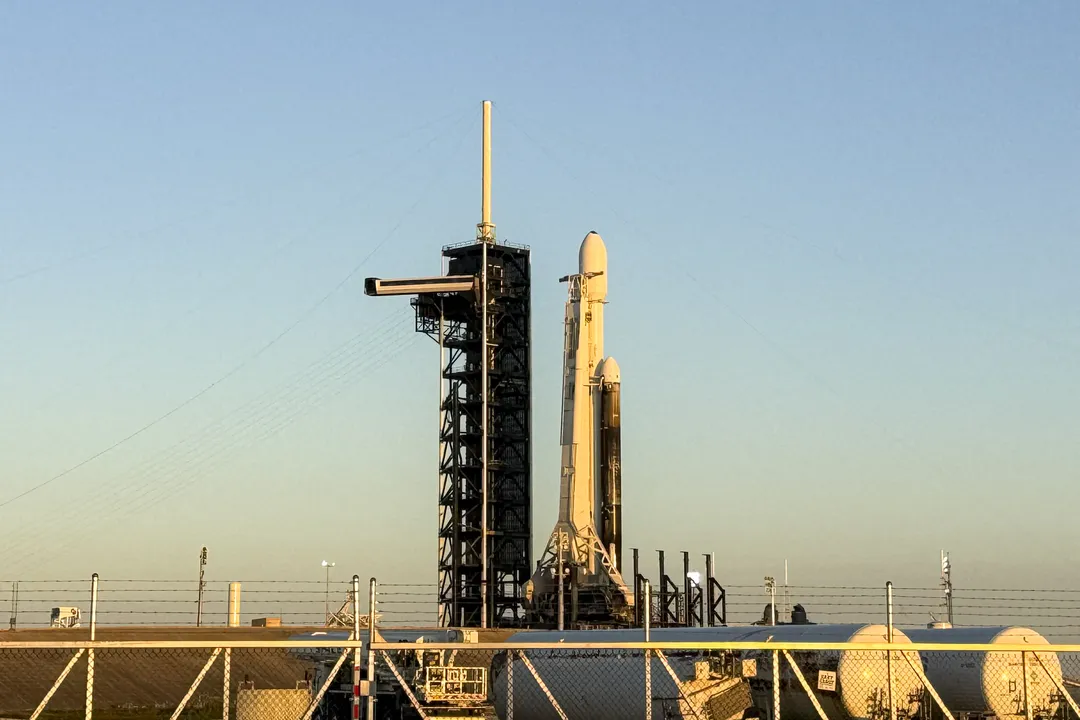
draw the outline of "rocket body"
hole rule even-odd
[[[568,282],[568,297],[565,310],[562,403],[560,434],[561,464],[559,518],[526,594],[531,608],[541,618],[562,623],[564,588],[570,588],[570,621],[605,622],[618,618],[621,623],[631,616],[635,598],[618,570],[622,539],[621,494],[620,399],[621,379],[618,365],[613,358],[604,358],[604,313],[608,283],[606,246],[599,235],[590,231],[580,246],[578,272],[561,279]]]
[[[579,533],[592,529],[603,549],[607,552],[619,532],[610,529],[620,525],[621,517],[615,518],[614,507],[621,504],[621,463],[618,434],[619,368],[612,358],[604,359],[604,307],[607,295],[607,252],[601,236],[591,231],[584,239],[579,250],[579,273],[569,277],[569,296],[566,308],[563,399],[561,431],[562,471],[560,521],[571,524]],[[587,563],[589,574],[597,572],[595,555],[591,553]]]

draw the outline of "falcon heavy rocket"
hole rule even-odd
[[[603,319],[608,287],[607,252],[602,238],[594,231],[587,234],[579,249],[579,272],[560,279],[568,283],[568,299],[566,303],[561,428],[561,483],[558,521],[525,595],[529,606],[539,619],[562,626],[569,598],[569,618],[576,623],[621,623],[630,619],[635,598],[619,572],[622,546],[620,418],[620,369],[614,358],[604,356]]]

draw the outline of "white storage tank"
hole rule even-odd
[[[993,653],[961,651],[949,652],[928,652],[921,653],[926,675],[946,706],[955,714],[969,714],[993,716],[1000,718],[1025,717],[1024,705],[1023,660],[1020,652]],[[940,629],[934,628],[906,629],[905,633],[913,642],[956,644],[1003,644],[1032,645],[1034,650],[1050,644],[1043,636],[1030,628],[1015,626],[989,626]],[[1028,656],[1029,689],[1034,717],[1049,717],[1058,711],[1061,702],[1057,685],[1063,679],[1058,654],[1048,649],[1037,653],[1042,665],[1033,654]]]
[[[819,650],[790,652],[827,716],[832,720],[863,720],[889,718],[889,661],[886,651],[852,650]],[[757,626],[738,640],[752,642],[794,642],[817,643],[887,643],[887,627],[883,625],[853,625],[799,625]],[[919,712],[924,688],[919,675],[905,659],[901,648],[892,655],[893,701],[897,718],[912,718]],[[788,663],[781,652],[781,677],[780,715],[783,720],[818,720],[819,716]],[[756,660],[757,674],[750,682],[754,704],[763,716],[768,716],[772,703],[772,651],[745,651],[742,658]],[[902,646],[911,642],[903,632],[893,629],[893,643]],[[920,661],[917,651],[907,650],[906,655],[917,665]]]
[[[620,720],[645,717],[645,658],[642,650],[525,650],[525,654],[569,720]],[[710,656],[699,651],[664,651],[665,655],[678,680],[677,684],[656,656],[651,661],[653,718],[701,718],[705,720],[738,720],[749,703],[743,680],[732,674],[731,657]],[[520,657],[514,659],[514,720],[558,720],[559,715]],[[524,631],[507,638],[507,643],[548,642],[586,643],[644,642],[644,635],[641,629],[620,630],[564,631]],[[735,641],[746,628],[712,628],[668,628],[651,630],[651,640],[667,642],[716,642]],[[496,655],[492,670],[492,684],[498,718],[507,718],[507,693],[506,652]]]

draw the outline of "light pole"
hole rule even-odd
[[[766,590],[770,595],[770,614],[769,625],[776,625],[777,615],[775,604],[775,581],[773,577],[764,577]]]
[[[335,563],[324,560],[322,562],[322,566],[326,571],[325,609],[325,615],[324,615],[326,624],[329,624],[329,585],[330,569],[334,567]]]

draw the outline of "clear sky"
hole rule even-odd
[[[200,545],[210,546],[210,578],[320,578],[325,558],[342,574],[402,581],[435,581],[436,347],[413,332],[407,301],[365,298],[362,277],[437,274],[442,244],[471,240],[479,217],[480,101],[494,100],[494,217],[500,237],[534,248],[535,543],[542,546],[555,519],[558,488],[558,402],[565,275],[587,230],[602,233],[611,258],[606,350],[618,358],[623,375],[626,546],[715,553],[722,582],[752,584],[790,563],[793,583],[936,583],[938,549],[951,549],[958,585],[1077,587],[1080,361],[1080,5],[1074,2],[748,3],[214,3],[2,3],[0,11],[0,578],[193,577]],[[98,458],[84,462],[178,407],[177,411]]]

